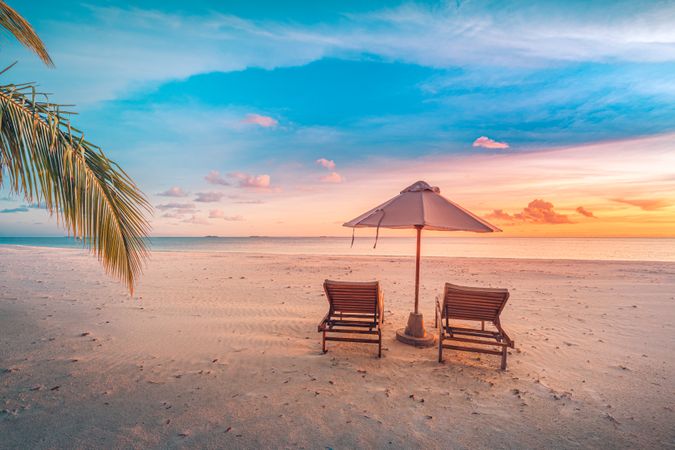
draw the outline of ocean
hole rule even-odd
[[[472,257],[540,259],[655,261],[675,261],[675,238],[530,238],[508,237],[437,237],[427,236],[422,239],[422,256],[451,257]],[[380,237],[377,248],[373,249],[374,237],[357,237],[351,247],[351,237],[152,237],[150,241],[151,251],[204,252],[240,252],[282,254],[411,256],[415,254],[415,237]],[[0,245],[13,245],[67,248],[83,248],[82,242],[67,237],[0,237]]]

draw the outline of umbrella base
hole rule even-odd
[[[406,328],[403,328],[396,331],[396,338],[401,342],[420,347],[426,347],[434,345],[435,339],[435,335],[427,332],[424,327],[423,317],[421,313],[413,313],[411,312],[408,320],[408,324]]]

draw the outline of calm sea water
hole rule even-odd
[[[555,259],[658,261],[675,261],[675,238],[519,238],[497,237],[427,237],[422,239],[422,252],[423,256]],[[149,240],[153,251],[243,252],[285,254],[412,256],[415,254],[415,239],[406,237],[380,237],[376,250],[372,248],[375,240],[371,237],[356,238],[352,248],[350,237],[307,237],[303,238],[289,237],[156,237]],[[68,248],[82,248],[82,243],[65,237],[0,237],[0,245],[15,245]]]

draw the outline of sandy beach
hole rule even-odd
[[[1,246],[0,259],[0,448],[145,448],[149,447],[316,448],[543,448],[662,448],[675,446],[675,358],[675,263],[425,258],[422,267],[421,309],[430,328],[433,324],[433,302],[445,282],[509,288],[512,296],[501,318],[516,344],[506,372],[500,371],[498,357],[447,351],[445,364],[436,362],[436,348],[415,349],[393,339],[412,306],[414,258],[398,257],[336,257],[219,253],[154,253],[133,299],[122,286],[105,276],[94,258],[79,250]],[[386,315],[383,358],[377,359],[374,346],[329,342],[329,353],[322,355],[316,326],[328,308],[321,286],[324,279],[382,281]]]

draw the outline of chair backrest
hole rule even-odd
[[[379,291],[379,282],[347,282],[341,281],[325,280],[324,285],[325,292],[333,312],[377,314]]]
[[[468,320],[491,321],[497,321],[509,297],[509,291],[505,289],[458,286],[450,283],[446,283],[444,292],[443,311],[445,317],[453,319]]]

